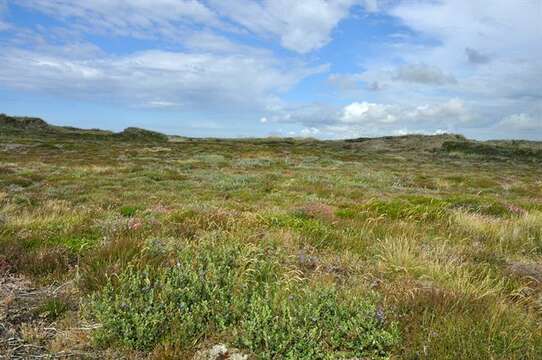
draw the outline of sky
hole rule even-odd
[[[458,133],[477,139],[516,138],[542,140],[542,0],[162,0],[0,0],[0,113],[41,117],[53,124],[119,130],[129,126],[137,126],[172,134],[207,137],[287,136],[331,139],[380,136],[384,135]]]

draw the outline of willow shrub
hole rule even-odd
[[[229,240],[223,243],[212,241],[205,244],[187,245],[175,253],[176,265],[165,267],[132,265],[106,285],[102,290],[91,297],[89,304],[90,313],[103,325],[96,333],[96,339],[104,345],[119,344],[133,349],[149,351],[159,344],[172,343],[186,351],[208,336],[235,345],[259,358],[321,359],[359,357],[385,358],[399,339],[395,324],[386,324],[375,304],[376,299],[374,294],[296,278],[283,265],[284,255],[274,246],[253,246]]]

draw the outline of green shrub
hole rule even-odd
[[[229,245],[210,243],[196,247],[187,246],[177,254],[177,266],[159,269],[149,266],[139,269],[133,265],[91,298],[89,310],[103,326],[95,335],[99,342],[106,345],[117,342],[138,350],[151,350],[160,343],[171,342],[184,349],[191,348],[203,338],[211,334],[253,353],[260,359],[328,359],[340,357],[363,357],[384,358],[398,339],[397,331],[394,325],[386,326],[376,314],[373,295],[349,292],[332,286],[310,286],[306,281],[291,287],[286,285],[293,280],[287,278],[278,261],[281,256],[278,250],[272,247],[255,248],[230,241]]]
[[[511,143],[501,144],[476,142],[472,141],[448,141],[443,143],[442,150],[446,152],[461,152],[466,154],[482,156],[487,158],[492,157],[497,157],[519,159],[535,159],[539,160],[542,159],[542,150],[528,147],[522,147],[516,144]]]
[[[282,293],[269,293],[252,299],[244,316],[240,323],[236,341],[236,346],[249,349],[261,359],[325,359],[362,357],[375,359],[387,357],[390,347],[398,341],[396,327],[385,328],[377,315],[376,308],[370,299],[331,287],[321,288],[304,288],[285,297]]]
[[[120,139],[127,141],[155,142],[168,142],[168,136],[157,132],[139,128],[133,127],[128,127],[121,132],[114,134],[114,137]]]

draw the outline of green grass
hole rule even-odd
[[[59,318],[69,310],[69,304],[63,299],[58,297],[54,297],[49,299],[37,309],[36,313],[41,317],[45,317],[50,320],[55,320]]]
[[[135,216],[136,212],[139,210],[138,207],[134,206],[123,206],[120,210],[120,214],[123,216],[127,217],[131,217]]]
[[[72,129],[38,135],[28,131],[0,134],[0,264],[11,272],[29,277],[37,285],[71,284],[70,298],[42,299],[38,312],[63,335],[73,328],[92,328],[88,335],[69,341],[38,344],[50,353],[67,350],[74,341],[91,353],[156,358],[191,358],[198,351],[222,342],[256,359],[346,359],[355,358],[426,359],[539,359],[542,355],[542,285],[523,273],[511,272],[510,264],[542,264],[542,168],[535,143],[486,143],[480,148],[454,136],[367,139],[354,142],[283,139],[211,140],[184,139],[166,142],[164,138],[137,131],[124,137],[97,132],[77,136]],[[6,144],[20,144],[17,150],[3,150]],[[28,126],[42,126],[31,120]]]

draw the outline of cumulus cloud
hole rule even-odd
[[[312,127],[310,128],[303,128],[300,132],[301,137],[305,137],[307,138],[312,137],[316,137],[320,134],[320,130],[317,128]]]
[[[444,103],[428,104],[417,106],[402,106],[364,102],[360,103],[356,102],[344,107],[338,122],[342,123],[364,125],[371,125],[382,124],[386,125],[395,123],[401,120],[403,124],[410,122],[414,125],[421,122],[442,123],[450,122],[455,124],[469,120],[471,116],[463,101],[456,99],[451,99]]]
[[[319,104],[314,104],[299,108],[280,109],[266,118],[271,122],[297,124],[304,129],[317,129],[311,133],[324,137],[335,138],[349,138],[363,136],[379,136],[398,132],[431,134],[455,131],[463,126],[468,126],[476,117],[464,102],[459,99],[450,99],[445,102],[412,106],[392,104],[374,103],[365,101],[352,103],[339,108],[333,108]]]
[[[452,84],[457,82],[453,76],[445,74],[442,70],[435,66],[431,66],[424,64],[409,64],[399,67],[393,79],[399,81],[430,85],[435,85]]]
[[[399,112],[399,109],[392,105],[379,104],[364,102],[360,103],[356,102],[344,107],[341,116],[338,120],[340,123],[355,124],[370,124],[379,123],[388,124],[396,122],[399,118],[395,114]]]
[[[493,136],[505,136],[504,126],[496,127],[503,113],[529,114],[534,120],[516,117],[512,122],[531,125],[541,119],[533,114],[542,113],[538,104],[542,103],[542,45],[540,39],[540,1],[507,2],[455,0],[418,0],[388,3],[384,11],[401,22],[410,32],[407,38],[390,38],[390,42],[379,47],[381,55],[362,61],[360,66],[363,70],[359,75],[368,90],[372,90],[370,84],[378,84],[375,88],[383,91],[366,93],[380,103],[393,104],[412,109],[415,103],[445,103],[449,97],[469,98],[470,127],[462,129],[474,136],[484,135],[483,129],[500,129]],[[406,121],[404,115],[398,122],[398,126]],[[397,67],[397,62],[410,64]],[[412,89],[412,84],[424,85]],[[427,112],[417,109],[419,115]],[[532,137],[537,134],[524,134]],[[538,137],[542,136],[538,129]]]

